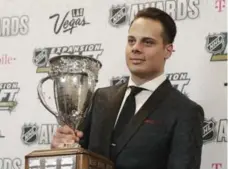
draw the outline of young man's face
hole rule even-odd
[[[164,41],[162,37],[163,29],[161,23],[157,21],[145,18],[139,18],[134,21],[129,30],[128,35],[128,41],[126,47],[126,59],[127,65],[131,73],[136,76],[143,78],[155,77],[164,71],[165,60],[171,55],[172,49],[172,45],[170,44],[165,45]]]

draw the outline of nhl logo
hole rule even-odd
[[[115,27],[125,24],[127,20],[127,7],[125,4],[123,5],[112,6],[111,10],[110,8],[110,18],[109,20],[111,25]]]
[[[22,128],[22,133],[21,137],[24,143],[27,144],[31,144],[36,141],[38,133],[38,127],[35,123],[34,125],[30,124],[26,125],[26,123]]]
[[[42,67],[46,66],[46,65],[48,61],[48,57],[49,55],[47,49],[36,49],[34,52],[33,59],[34,60],[32,60],[34,64],[38,67]]]
[[[222,33],[210,35],[206,38],[206,44],[205,46],[207,51],[212,54],[211,61],[226,61],[228,59],[227,56],[227,49],[226,51],[227,45],[227,33],[225,32]]]
[[[213,34],[215,35],[210,35],[207,37],[206,48],[208,52],[214,54],[218,54],[222,52],[224,50],[225,46],[225,36],[222,34]]]
[[[203,129],[203,142],[205,143],[211,141],[213,141],[215,139],[216,135],[215,127],[216,123],[214,120],[214,119],[211,118],[210,120],[206,120],[206,119],[204,120]]]

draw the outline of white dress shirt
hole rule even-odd
[[[147,90],[143,90],[135,96],[136,106],[136,108],[135,115],[138,111],[150,96],[166,79],[166,76],[163,74],[161,74],[161,75],[152,80],[145,83],[139,86],[137,86],[132,80],[130,76],[129,80],[128,85],[127,91],[126,89],[125,95],[121,104],[120,110],[119,110],[115,124],[116,126],[116,123],[119,117],[121,111],[126,99],[130,93],[130,90],[132,90],[128,87],[132,86],[142,87],[143,88]]]

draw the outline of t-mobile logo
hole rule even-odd
[[[216,0],[215,3],[215,8],[219,9],[218,10],[218,12],[222,12],[225,7],[226,7],[226,3],[225,0]]]
[[[212,169],[222,169],[222,163],[213,163],[212,165]]]

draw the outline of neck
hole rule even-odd
[[[164,72],[160,72],[151,76],[141,76],[133,74],[131,74],[131,78],[134,83],[138,86],[139,86],[149,81],[154,79],[162,74]]]

